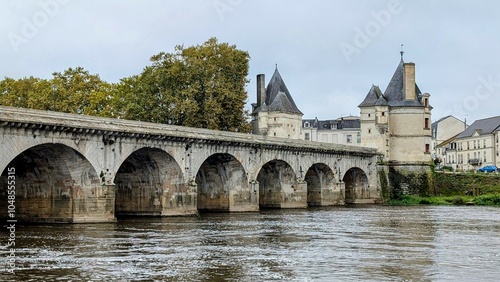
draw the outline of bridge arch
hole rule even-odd
[[[9,169],[15,168],[16,218],[23,221],[34,222],[38,221],[55,222],[79,222],[102,221],[103,217],[114,221],[114,195],[112,189],[101,184],[100,178],[92,164],[80,153],[74,149],[66,145],[54,143],[46,143],[29,148],[18,155],[10,162],[1,174],[1,195],[6,195],[6,180]],[[6,216],[7,206],[6,208],[7,199],[0,202],[2,217]]]
[[[288,207],[293,201],[293,195],[299,188],[296,174],[290,164],[283,160],[275,159],[264,164],[261,168],[257,176],[257,180],[259,184],[259,204],[260,208],[279,208]]]
[[[345,202],[349,204],[355,203],[358,200],[363,199],[368,196],[369,192],[369,187],[368,178],[365,172],[361,168],[357,167],[352,167],[346,171],[343,177],[343,181],[345,185]]]
[[[195,180],[198,194],[197,199],[197,206],[199,211],[228,211],[249,210],[244,208],[256,202],[256,196],[250,189],[247,174],[242,164],[233,155],[226,153],[215,153],[207,158],[201,165],[197,172]]]
[[[343,204],[343,195],[342,195],[338,184],[336,180],[334,171],[325,163],[314,163],[307,171],[304,179],[307,184],[307,200],[308,206],[322,206],[339,204]]]
[[[150,216],[183,214],[195,204],[195,199],[189,190],[189,186],[184,179],[182,171],[179,165],[173,157],[164,150],[157,148],[145,147],[132,152],[123,162],[118,169],[114,179],[116,194],[116,215],[152,215]]]

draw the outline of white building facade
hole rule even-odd
[[[328,143],[356,146],[361,146],[361,141],[360,118],[356,116],[347,116],[332,120],[304,119],[302,122],[302,139],[304,140]]]
[[[455,137],[440,144],[437,147],[438,152],[442,152],[442,165],[449,166],[458,171],[466,171],[475,170],[480,167],[487,165],[493,165],[500,166],[499,134],[500,130],[500,116],[497,116],[476,121]]]

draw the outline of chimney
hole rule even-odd
[[[258,74],[257,77],[257,108],[261,107],[264,103],[265,105],[266,96],[265,79],[265,75],[263,74]]]
[[[411,62],[409,63],[404,63],[403,68],[404,66],[404,89],[405,99],[408,100],[415,100],[416,98],[416,94],[415,73],[415,64]]]

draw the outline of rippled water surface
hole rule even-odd
[[[112,224],[40,225],[16,226],[16,277],[6,275],[4,269],[7,263],[6,256],[1,255],[2,281],[130,281],[500,281],[500,209],[477,207],[399,207],[372,206],[366,207],[295,210],[276,210],[257,213],[207,214],[196,217],[122,219]],[[4,225],[1,232],[2,250],[5,254],[8,234]]]

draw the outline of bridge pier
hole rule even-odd
[[[111,222],[116,221],[115,214],[115,185],[103,185],[94,189],[91,194],[84,198],[80,198],[76,193],[73,193],[72,202],[72,208],[73,212],[72,223]]]
[[[298,179],[295,185],[282,185],[281,201],[280,208],[308,208],[307,199],[307,182]]]

